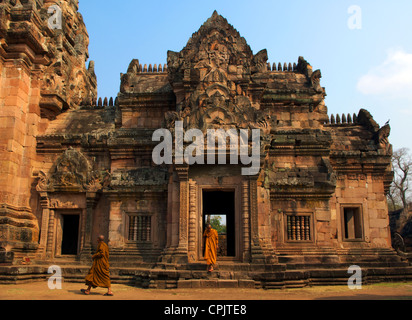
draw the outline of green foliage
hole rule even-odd
[[[213,229],[214,229],[219,233],[217,234],[222,234],[226,233],[226,229],[227,231],[226,225],[222,224],[222,217],[220,216],[212,216],[210,220],[210,223]]]

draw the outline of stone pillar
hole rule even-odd
[[[249,262],[250,260],[250,211],[249,181],[242,181],[242,213],[241,215],[242,225],[243,252],[242,259],[243,262]]]
[[[252,177],[249,181],[249,197],[250,213],[251,249],[251,259],[253,263],[265,263],[265,258],[260,243],[259,237],[258,216],[257,190],[257,180]]]
[[[188,247],[189,253],[189,262],[193,262],[197,260],[196,257],[197,255],[196,248],[197,236],[196,238],[197,215],[198,211],[197,204],[197,186],[195,181],[191,180],[189,182],[189,249]]]
[[[90,258],[93,252],[92,235],[92,230],[93,214],[99,198],[99,194],[95,192],[86,192],[86,209],[82,213],[82,223],[81,238],[80,257],[81,261],[90,261]]]
[[[173,254],[177,247],[179,242],[179,202],[179,181],[176,181],[176,176],[173,168],[171,167],[169,171],[170,176],[168,186],[168,190],[167,197],[168,195],[166,226],[166,245],[161,257],[161,262],[166,263],[172,262],[172,258]]]
[[[189,167],[185,165],[181,166],[176,166],[175,170],[176,170],[179,180],[179,197],[180,201],[179,212],[179,240],[178,245],[174,253],[173,261],[180,263],[188,263],[188,231],[189,209],[189,203],[188,196],[189,190],[188,173]]]
[[[54,243],[55,237],[54,238],[55,230],[55,210],[49,210],[49,221],[48,225],[47,242],[46,257],[49,258],[49,259],[54,257],[54,253],[53,251],[54,247]]]
[[[42,210],[42,214],[40,230],[40,238],[39,249],[37,253],[38,257],[42,259],[43,258],[45,258],[48,238],[49,217],[50,213],[49,206],[49,200],[47,194],[47,192],[40,192],[40,203]]]
[[[122,249],[124,245],[124,239],[122,227],[123,218],[122,205],[122,200],[116,195],[112,195],[114,196],[109,196],[110,204],[109,222],[108,239],[106,240],[110,241],[109,247],[115,249]]]
[[[277,257],[269,238],[265,235],[262,220],[262,226],[260,231],[259,224],[259,207],[261,211],[266,211],[263,205],[259,205],[258,192],[258,185],[257,176],[253,177],[250,177],[249,184],[250,226],[251,248],[250,252],[251,256],[251,262],[259,264],[273,264],[277,263]]]
[[[86,242],[87,242],[86,238],[87,238],[86,232],[88,221],[87,213],[87,209],[82,209],[82,211],[80,217],[80,223],[81,227],[80,234],[80,255],[81,255],[86,246]]]

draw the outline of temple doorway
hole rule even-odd
[[[219,237],[218,257],[224,258],[225,257],[236,257],[236,229],[235,200],[235,191],[213,191],[203,190],[203,233],[208,222],[210,223],[214,229],[218,231]],[[203,244],[201,248],[205,248]]]
[[[80,215],[74,214],[63,214],[61,217],[62,239],[61,244],[61,255],[77,255],[78,253],[79,235],[79,231]]]

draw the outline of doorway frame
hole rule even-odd
[[[203,254],[203,231],[204,227],[203,196],[204,192],[230,192],[234,194],[234,231],[235,237],[234,241],[235,245],[235,256],[225,257],[218,257],[218,261],[241,261],[241,252],[243,252],[241,237],[241,229],[242,231],[241,218],[240,187],[237,185],[226,185],[222,186],[210,185],[198,185],[198,217],[197,215],[198,222],[197,235],[198,233],[197,242],[197,257],[198,261],[204,261]]]
[[[82,227],[82,218],[83,214],[81,209],[77,209],[71,210],[64,209],[60,210],[59,209],[55,210],[55,214],[56,212],[55,223],[55,252],[54,256],[57,258],[66,257],[71,257],[75,258],[79,256],[81,247],[81,241],[82,233],[81,235]],[[77,253],[70,255],[63,255],[62,253],[63,235],[64,227],[63,225],[64,217],[69,215],[75,215],[79,217],[78,235],[77,244]]]

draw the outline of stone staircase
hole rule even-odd
[[[356,265],[362,268],[362,284],[378,282],[399,281],[412,281],[412,267],[409,261],[399,256],[392,250],[386,250],[377,250],[348,251],[327,255],[314,252],[302,254],[295,253],[278,255],[278,264],[259,264],[241,263],[234,261],[219,261],[213,273],[207,273],[205,263],[193,263],[177,265],[168,263],[131,263],[119,265],[115,263],[111,266],[111,279],[113,284],[122,284],[151,289],[196,288],[261,288],[266,289],[299,288],[317,285],[346,285],[351,274],[347,270],[352,265]],[[38,281],[46,281],[52,274],[47,273],[49,266],[56,265],[61,267],[64,281],[69,282],[83,284],[90,267],[73,258],[62,258],[47,262],[37,262],[33,261],[31,265],[7,266],[0,266],[0,284],[8,284]]]

